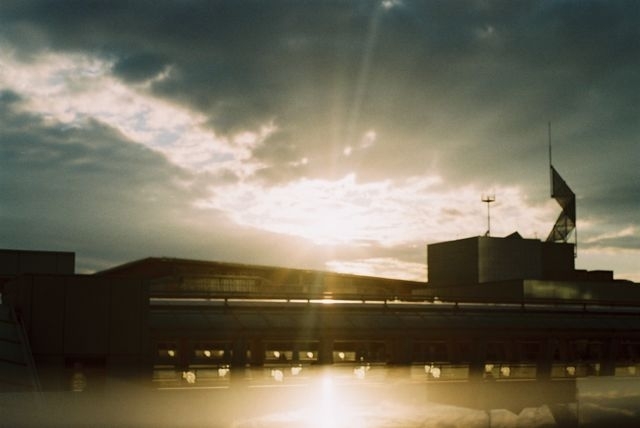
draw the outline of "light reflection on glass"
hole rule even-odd
[[[435,379],[439,379],[441,375],[441,368],[433,365],[432,364],[430,365],[425,365],[424,369],[426,373]]]
[[[361,366],[354,368],[353,372],[354,372],[355,377],[358,379],[364,379],[366,375],[370,368],[370,366]]]
[[[282,382],[284,379],[284,373],[282,370],[278,369],[272,369],[271,372],[271,377],[277,382]]]
[[[82,372],[79,366],[76,366],[73,374],[71,380],[71,390],[74,392],[83,392],[87,386],[87,382],[86,377]]]
[[[195,372],[191,371],[184,371],[182,374],[183,379],[188,383],[191,384],[195,384],[196,382],[196,376]]]

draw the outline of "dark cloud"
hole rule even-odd
[[[136,82],[147,80],[155,77],[163,71],[164,71],[168,64],[163,57],[151,54],[146,54],[142,53],[136,55],[125,57],[118,60],[113,69],[114,73],[127,81]]]
[[[617,76],[638,67],[638,6],[633,2],[443,2],[408,2],[386,11],[373,1],[338,3],[316,2],[84,2],[34,1],[4,6],[7,21],[5,37],[20,37],[20,28],[33,27],[46,34],[47,48],[87,51],[115,58],[114,73],[129,81],[153,76],[169,64],[173,67],[171,76],[153,87],[156,93],[180,101],[209,115],[212,125],[224,133],[252,127],[272,119],[286,130],[296,124],[299,143],[313,153],[320,138],[326,146],[351,144],[358,134],[373,126],[388,131],[387,150],[380,150],[381,157],[405,141],[414,142],[409,149],[428,155],[438,153],[444,144],[455,159],[466,160],[467,144],[482,146],[484,138],[496,152],[500,146],[519,146],[526,152],[535,141],[525,138],[552,118],[560,121],[581,111],[590,95],[601,90],[623,105],[630,105],[630,85],[638,84],[636,72],[620,88],[604,88]],[[403,159],[411,172],[417,172],[417,164],[407,155]],[[612,129],[617,119],[612,116],[607,126]],[[402,168],[386,165],[395,174]],[[308,135],[313,124],[315,137]],[[445,168],[455,163],[448,159]]]
[[[161,156],[136,144],[132,144],[112,129],[94,121],[88,121],[82,128],[46,125],[36,116],[18,113],[3,103],[0,108],[2,164],[0,185],[5,203],[13,209],[2,212],[2,240],[4,245],[75,249],[66,247],[73,242],[88,243],[95,240],[115,249],[119,244],[126,253],[138,245],[136,241],[145,232],[131,233],[136,229],[147,230],[150,224],[161,223],[167,214],[187,207],[194,194],[194,189],[184,188],[177,184],[179,180],[189,180],[189,174],[172,166]]]
[[[263,181],[270,183],[287,182],[293,175],[303,175],[307,168],[305,156],[305,151],[301,149],[295,136],[292,132],[282,131],[276,131],[263,140],[258,145],[253,151],[254,158],[258,159],[266,165],[256,173],[256,177]]]
[[[299,159],[300,154],[297,149],[295,138],[289,133],[281,131],[276,131],[259,144],[257,148],[253,151],[254,155],[261,159],[273,162],[277,162],[280,161],[289,163]]]
[[[22,101],[22,97],[17,93],[7,89],[0,90],[0,104],[3,109],[9,107],[15,103]]]
[[[636,236],[627,235],[627,236],[608,238],[597,239],[580,246],[590,249],[607,249],[612,248],[623,249],[627,249],[631,250],[640,248],[640,237]]]

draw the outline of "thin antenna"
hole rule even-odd
[[[490,225],[491,227],[490,218],[490,204],[495,201],[495,195],[493,194],[491,195],[484,195],[481,197],[481,201],[487,204],[487,231],[485,235],[486,236],[490,236]]]
[[[550,180],[551,196],[553,197],[554,193],[553,186],[553,171],[552,158],[551,127],[551,123],[549,120],[548,125],[548,148],[549,162]]]
[[[549,160],[549,164],[552,165],[552,154],[551,135],[551,122],[548,122],[548,144]]]

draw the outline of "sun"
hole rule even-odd
[[[349,174],[339,180],[309,179],[300,179],[282,186],[263,189],[259,192],[253,189],[247,191],[251,199],[251,204],[233,212],[234,218],[238,223],[258,226],[263,229],[303,238],[320,245],[337,245],[376,240],[376,231],[389,222],[384,219],[385,211],[371,207],[384,191],[384,185],[368,183],[364,184],[358,183],[355,174]],[[222,201],[221,207],[234,206],[234,200],[230,199]],[[235,200],[246,200],[249,196],[235,198]]]

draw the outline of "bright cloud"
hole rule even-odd
[[[250,148],[272,130],[267,126],[256,132],[241,133],[231,139],[218,137],[205,126],[205,116],[151,96],[145,90],[146,84],[135,86],[126,85],[111,75],[112,63],[83,54],[41,54],[30,62],[23,62],[16,59],[9,50],[0,48],[0,62],[2,69],[0,76],[0,86],[17,92],[26,99],[25,110],[43,116],[48,122],[65,124],[69,126],[82,126],[83,121],[90,119],[98,120],[117,129],[129,139],[162,153],[175,164],[190,169],[215,171],[224,168],[250,173],[258,167],[249,165],[246,160],[250,155]]]
[[[453,191],[441,188],[439,177],[415,178],[396,183],[391,181],[360,183],[353,173],[334,181],[322,179],[302,179],[280,186],[265,188],[248,185],[231,186],[219,191],[208,204],[228,213],[238,223],[305,238],[320,244],[336,245],[345,244],[393,246],[417,241],[424,242],[426,238],[442,240],[458,237],[479,235],[484,232],[485,217],[480,199],[480,190],[470,187]],[[494,222],[496,234],[510,233],[517,229],[524,235],[539,235],[549,223],[545,218],[553,215],[549,207],[527,207],[527,203],[516,188],[495,189],[502,202],[494,207],[494,215],[508,217]],[[531,215],[540,220],[531,222]]]
[[[405,262],[393,257],[375,257],[353,260],[331,260],[326,263],[327,268],[333,271],[360,275],[413,280],[426,280],[426,264],[423,260],[421,263]],[[416,248],[416,252],[420,252],[420,249]]]
[[[362,138],[361,143],[361,147],[363,148],[367,148],[372,146],[375,142],[377,138],[377,134],[374,130],[370,130],[366,132]]]

